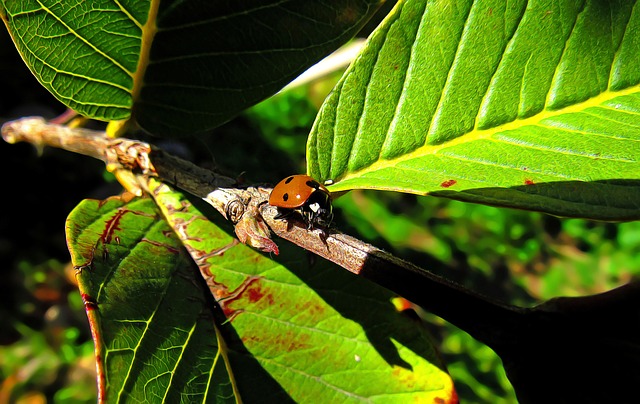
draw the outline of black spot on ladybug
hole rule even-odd
[[[290,177],[285,180],[285,184],[289,184],[294,178],[294,176],[292,176]]]
[[[320,184],[318,182],[309,180],[309,181],[305,182],[307,183],[305,184],[311,188],[316,189],[316,190],[320,188]]]
[[[289,197],[288,193],[285,193],[283,196],[283,200],[286,201],[290,198]]]

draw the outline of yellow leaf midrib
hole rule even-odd
[[[150,3],[147,21],[145,23],[142,27],[142,32],[139,62],[135,73],[133,76],[132,101],[134,105],[139,98],[144,82],[144,76],[149,63],[150,52],[153,41],[158,29],[156,23],[160,1],[161,0],[152,0]]]
[[[489,140],[495,135],[502,132],[517,129],[528,126],[539,125],[543,120],[571,113],[579,113],[591,107],[595,107],[619,97],[634,94],[640,92],[640,84],[618,91],[606,91],[598,95],[581,102],[556,110],[545,110],[540,113],[528,118],[519,119],[488,129],[478,129],[476,126],[473,130],[441,144],[435,145],[426,144],[418,148],[413,151],[389,160],[382,159],[377,161],[370,165],[359,170],[351,172],[339,179],[343,181],[358,178],[370,173],[386,168],[392,168],[404,162],[430,155],[434,155],[448,149],[458,146],[481,140]]]

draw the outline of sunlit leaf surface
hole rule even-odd
[[[474,1],[400,1],[391,16],[373,34],[364,50],[324,104],[308,144],[308,170],[315,178],[335,181],[332,191],[365,188],[438,195],[475,202],[537,210],[560,215],[616,220],[640,218],[640,43],[638,34],[640,14],[634,2]]]

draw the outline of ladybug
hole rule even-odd
[[[269,198],[269,204],[278,208],[278,213],[275,218],[285,218],[296,213],[300,214],[307,225],[307,229],[312,229],[315,224],[323,225],[327,226],[331,223],[333,216],[331,200],[331,195],[328,189],[308,175],[292,175],[279,182],[273,189]]]

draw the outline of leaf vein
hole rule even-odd
[[[450,85],[451,85],[452,77],[455,72],[456,62],[462,49],[464,35],[469,28],[469,24],[471,16],[471,11],[473,7],[469,7],[461,32],[460,37],[458,38],[456,51],[448,70],[444,85],[440,92],[440,97],[437,105],[434,111],[430,126],[425,137],[424,147],[428,144],[430,134],[434,133],[435,127],[439,121],[439,116],[442,112],[442,108]]]
[[[557,61],[554,71],[553,76],[547,91],[547,96],[545,102],[545,108],[551,104],[551,98],[555,95],[553,90],[557,85],[557,80],[559,80],[560,67],[561,67],[563,59],[567,51],[568,46],[573,34],[576,30],[576,26],[581,15],[585,12],[586,6],[586,1],[583,1],[580,11],[577,13],[575,18],[573,22],[573,25],[566,38],[564,43],[563,50],[560,55]]]
[[[407,68],[404,72],[402,88],[395,103],[395,108],[391,119],[388,126],[381,146],[378,152],[378,160],[382,159],[382,154],[385,149],[390,146],[392,130],[396,127],[400,118],[400,111],[406,98],[405,96],[408,89],[407,86],[407,79],[410,78],[414,63],[411,62],[415,59],[416,51],[418,44],[417,38],[421,28],[425,22],[424,14],[426,13],[426,2],[421,14],[420,22],[416,28],[411,41],[411,46],[409,49],[409,59]]]
[[[133,77],[134,73],[130,71],[113,58],[108,55],[100,49],[86,39],[80,35],[59,17],[48,8],[39,0],[37,0],[40,5],[45,12],[50,15],[55,19],[61,24],[73,35],[91,48],[97,53],[112,63],[124,72],[131,77]]]

